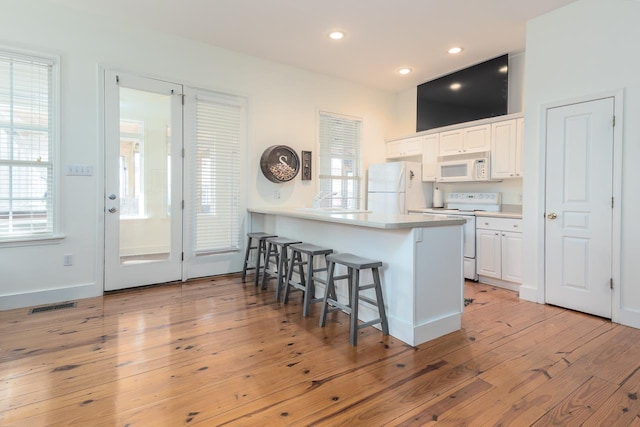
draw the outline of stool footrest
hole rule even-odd
[[[359,299],[359,300],[367,303],[373,306],[376,306],[377,308],[378,304],[377,301],[372,299],[365,296],[361,296],[360,294]]]
[[[334,311],[339,310],[343,311],[349,315],[352,311],[351,307],[334,300],[328,300],[327,302],[330,307],[329,308],[330,311]]]
[[[358,325],[358,329],[360,329],[377,324],[382,322],[382,319],[380,318],[369,321],[365,322],[364,322]]]
[[[371,284],[359,286],[359,290],[362,291],[362,290],[366,290],[375,288],[375,283],[373,283]]]

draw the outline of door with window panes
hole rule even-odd
[[[202,276],[235,272],[242,269],[244,217],[245,207],[240,159],[244,158],[244,101],[240,99],[187,88],[177,84],[108,71],[105,78],[105,290],[111,290],[173,281]]]
[[[182,144],[182,86],[157,80],[137,77],[123,73],[105,72],[105,291],[178,280],[182,279]]]

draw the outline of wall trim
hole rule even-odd
[[[87,298],[102,296],[103,292],[98,283],[91,283],[89,284],[77,285],[64,288],[45,290],[16,294],[4,295],[0,296],[0,311],[34,306]]]

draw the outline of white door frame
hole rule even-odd
[[[546,180],[547,110],[554,108],[606,98],[614,98],[614,108],[615,120],[613,148],[613,191],[614,203],[612,215],[612,264],[611,268],[613,281],[612,300],[612,321],[623,324],[625,319],[621,319],[622,310],[621,277],[621,226],[622,182],[623,113],[623,101],[624,91],[620,89],[600,93],[562,100],[542,105],[540,113],[540,126],[539,130],[540,140],[539,149],[538,188],[543,189],[538,195],[538,267],[538,273],[539,281],[537,298],[538,302],[544,303],[546,286],[545,277],[545,222],[544,218],[546,211]]]

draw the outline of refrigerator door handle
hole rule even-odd
[[[403,182],[402,178],[405,172],[405,166],[404,163],[400,171],[399,175],[397,179],[397,192],[399,193],[404,191],[404,188],[401,188]]]

